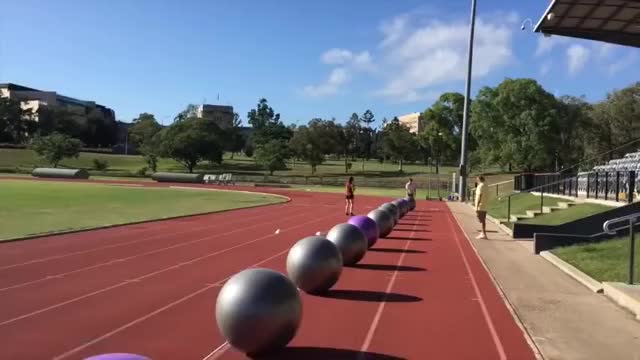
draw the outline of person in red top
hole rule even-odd
[[[355,186],[353,183],[353,178],[354,177],[350,176],[345,186],[345,196],[346,200],[345,207],[345,214],[348,215],[354,215],[353,212],[353,202],[354,198]]]

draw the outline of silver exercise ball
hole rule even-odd
[[[381,238],[385,237],[392,231],[393,227],[393,219],[391,214],[386,211],[379,209],[374,209],[367,214],[367,216],[374,220],[378,224],[379,232],[379,237]]]
[[[396,225],[400,218],[400,213],[398,208],[395,204],[391,203],[386,203],[379,207],[379,208],[386,211],[390,213],[394,219],[394,226]]]
[[[340,251],[343,261],[343,265],[354,265],[363,258],[366,253],[368,246],[368,240],[365,234],[357,226],[347,223],[342,223],[334,226],[327,234],[327,239],[334,243]]]
[[[312,294],[316,294],[324,292],[331,288],[338,280],[342,272],[343,260],[340,251],[336,245],[325,237],[319,236],[309,236],[298,241],[290,250],[287,257],[286,267],[290,279],[295,283],[297,287],[306,292]]]
[[[277,350],[286,346],[296,334],[302,319],[302,304],[299,292],[295,285],[284,274],[268,269],[254,268],[245,270],[231,277],[222,288],[218,296],[216,304],[216,320],[219,329],[230,345],[248,354],[259,354]]]

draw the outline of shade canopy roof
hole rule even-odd
[[[535,31],[543,34],[564,36],[604,42],[621,45],[640,47],[640,0],[553,0],[535,27]]]

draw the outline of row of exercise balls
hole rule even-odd
[[[262,268],[247,269],[231,277],[223,286],[218,296],[216,304],[216,319],[219,329],[230,345],[250,356],[267,353],[283,348],[293,339],[301,323],[303,310],[299,290],[312,294],[322,294],[332,288],[339,280],[343,267],[357,264],[364,256],[368,248],[374,245],[379,238],[387,236],[400,219],[412,208],[410,202],[404,198],[391,203],[385,203],[380,208],[373,210],[366,216],[354,216],[346,223],[337,224],[324,236],[309,236],[300,240],[289,250],[286,262],[287,276],[276,271]]]

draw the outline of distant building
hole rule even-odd
[[[97,111],[103,116],[106,121],[115,123],[115,112],[109,108],[91,101],[86,101],[73,98],[59,94],[53,91],[43,91],[11,83],[4,83],[0,85],[0,97],[6,97],[20,102],[22,108],[31,112],[30,119],[37,121],[41,109],[48,107],[60,107],[75,115],[76,120],[82,122],[86,122],[88,115]]]
[[[404,125],[409,127],[411,133],[419,133],[422,129],[422,114],[418,112],[407,114],[406,115],[398,116],[399,122]]]
[[[229,128],[233,126],[234,110],[232,106],[204,104],[203,104],[198,107],[197,112],[197,117],[209,119],[214,121],[220,128],[225,129]]]

